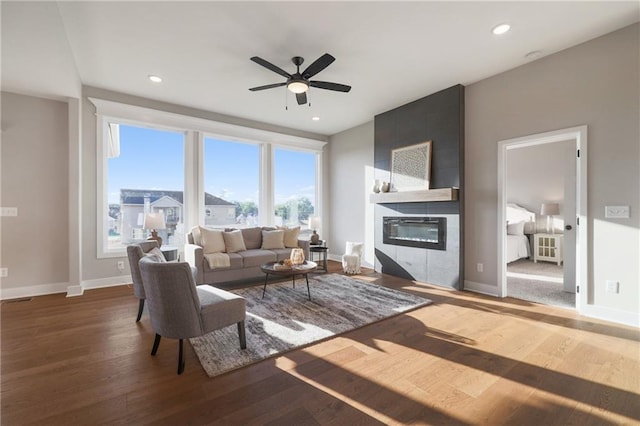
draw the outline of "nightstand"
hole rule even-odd
[[[534,263],[541,261],[547,261],[556,263],[561,266],[563,259],[563,234],[554,234],[538,233],[534,235]]]

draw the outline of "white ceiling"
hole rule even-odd
[[[524,55],[538,49],[545,56],[639,21],[640,2],[279,2],[22,2],[2,2],[2,90],[54,97],[79,96],[79,83],[328,136],[372,120],[373,116],[458,83],[466,85],[532,61]],[[312,107],[298,105],[284,87],[251,93],[249,87],[281,82],[284,78],[248,60],[257,55],[292,73],[295,69],[289,58],[299,55],[306,59],[304,67],[327,51],[337,60],[314,78],[352,85],[350,94],[314,89],[307,94]],[[491,34],[492,27],[502,22],[509,22],[513,29],[503,37]],[[162,84],[153,84],[146,77],[155,73],[164,79]],[[310,120],[314,114],[322,118],[317,122]]]

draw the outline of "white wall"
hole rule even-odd
[[[364,263],[370,266],[374,265],[374,231],[373,227],[374,213],[373,205],[369,201],[374,181],[373,163],[374,157],[374,121],[367,123],[332,136],[328,145],[328,167],[330,204],[330,235],[328,239],[330,244],[330,253],[335,258],[344,254],[346,241],[364,242],[365,254]]]
[[[640,25],[636,24],[615,32],[466,87],[466,200],[465,266],[466,280],[497,288],[497,142],[502,140],[580,125],[588,125],[588,224],[589,275],[587,284],[591,293],[590,302],[603,316],[637,320],[640,309],[640,192],[638,188],[640,181],[640,106],[639,53]],[[631,218],[614,220],[604,218],[605,205],[629,205],[631,210]],[[620,294],[605,293],[605,282],[609,278],[620,282]],[[484,272],[478,273],[473,265],[481,262],[485,264]]]
[[[9,275],[1,280],[2,298],[9,298],[66,291],[69,277],[68,172],[68,114],[67,103],[3,92],[1,96],[2,112],[1,173],[1,203],[3,207],[18,207],[18,217],[1,217],[1,266],[8,269]]]
[[[560,214],[555,217],[556,232],[562,233],[563,227],[562,217],[564,213],[565,181],[565,165],[567,161],[575,161],[575,141],[570,141],[555,143],[545,144],[507,150],[507,168],[506,172],[507,190],[507,201],[525,207],[536,214],[538,230],[544,230],[546,226],[546,216],[540,215],[541,203],[556,202],[560,204]]]

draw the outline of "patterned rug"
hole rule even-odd
[[[262,300],[262,286],[239,289],[231,291],[244,297],[247,302],[246,334],[247,350],[240,350],[236,325],[189,340],[193,347],[204,369],[210,377],[298,348],[431,303],[430,300],[399,291],[371,284],[338,274],[309,276],[311,300],[308,299],[305,279],[296,278],[296,288],[292,288],[292,280],[269,284]]]

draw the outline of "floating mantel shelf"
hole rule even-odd
[[[408,191],[380,193],[375,193],[370,195],[370,203],[400,203],[423,202],[453,201],[458,199],[458,188],[439,188],[437,189],[412,191]]]

